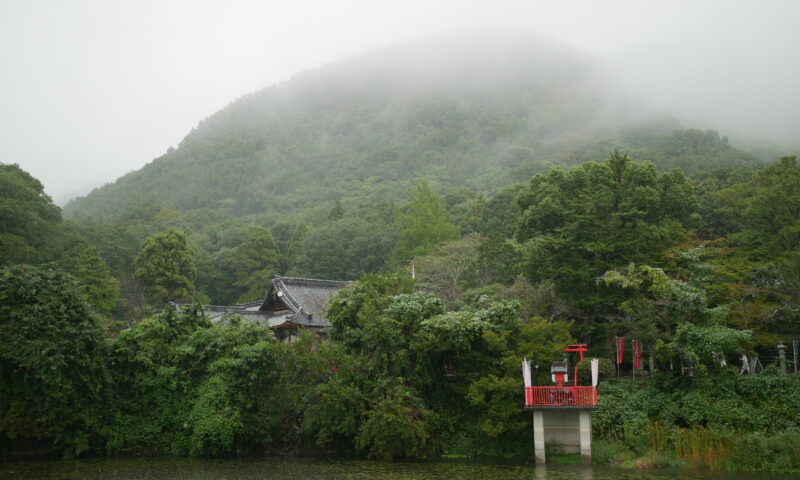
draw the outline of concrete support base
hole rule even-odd
[[[541,410],[535,410],[533,413],[534,446],[535,454],[535,463],[538,465],[544,465],[546,462],[545,452],[544,427],[544,412]]]
[[[591,410],[579,410],[579,423],[580,445],[581,460],[583,465],[591,465],[592,461],[592,446],[591,448],[592,437],[591,420],[592,414]]]
[[[591,451],[592,433],[591,429],[592,409],[554,408],[533,410],[533,424],[535,459],[538,466],[546,462],[545,443],[557,446],[557,452],[568,454],[580,453],[582,464],[591,465]]]

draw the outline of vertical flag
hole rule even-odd
[[[598,359],[593,358],[591,361],[591,366],[592,386],[596,387],[598,383],[599,371],[599,363]]]
[[[624,349],[625,341],[624,337],[616,337],[617,360],[617,364],[620,365],[623,363]]]
[[[641,361],[642,345],[640,341],[636,340],[632,340],[633,360],[633,366],[635,370],[641,368]]]
[[[531,378],[530,363],[525,359],[523,359],[522,364],[522,369],[524,384],[525,387],[531,387]]]

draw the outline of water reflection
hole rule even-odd
[[[741,480],[750,478],[769,479],[800,479],[800,475],[774,475],[722,474],[676,470],[637,471],[590,467],[550,465],[546,467],[536,467],[528,465],[486,464],[455,462],[419,463],[393,463],[358,461],[334,462],[299,460],[197,460],[162,458],[148,459],[103,459],[72,461],[52,461],[0,463],[0,479],[17,480],[41,479],[46,480],[149,480],[164,479],[187,480],[403,480],[431,480],[448,479],[471,480],[619,480],[714,479]]]
[[[547,480],[547,473],[546,466],[540,466],[535,469],[534,476],[535,480]]]
[[[538,480],[551,480],[565,478],[584,480],[596,480],[595,471],[592,467],[565,467],[550,467],[549,472],[547,466],[539,466],[534,469],[533,479]],[[624,477],[607,476],[599,477],[604,479],[618,478],[622,478]]]

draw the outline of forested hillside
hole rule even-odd
[[[661,172],[679,166],[687,174],[700,173],[717,183],[729,181],[718,169],[759,164],[756,158],[729,145],[728,140],[714,132],[680,129],[676,121],[642,111],[614,89],[614,79],[603,77],[591,59],[550,40],[528,36],[495,34],[469,37],[448,35],[380,50],[301,73],[288,81],[245,96],[200,123],[178,146],[145,167],[66,205],[65,214],[91,230],[89,235],[125,288],[130,282],[135,253],[144,238],[170,227],[185,231],[198,265],[198,290],[216,304],[253,299],[241,295],[252,288],[233,285],[235,249],[242,245],[251,227],[270,229],[280,258],[270,266],[271,272],[336,279],[351,279],[398,264],[389,254],[398,238],[397,213],[418,180],[425,178],[434,192],[443,196],[449,218],[463,233],[513,233],[515,220],[514,186],[554,166],[571,167],[587,161],[601,161],[615,148],[628,152],[633,160],[650,160]]]
[[[414,178],[423,177],[440,184],[442,189],[462,187],[491,193],[553,165],[572,166],[584,161],[602,159],[611,147],[629,151],[638,159],[653,160],[662,170],[678,166],[692,171],[712,163],[750,163],[754,159],[733,149],[714,136],[672,134],[678,123],[643,111],[627,101],[614,89],[613,80],[601,76],[593,62],[566,47],[535,37],[442,37],[377,51],[299,74],[291,80],[242,97],[200,123],[177,147],[141,169],[66,206],[66,213],[110,217],[136,205],[151,204],[184,212],[204,207],[236,215],[265,214],[272,219],[330,204],[337,200],[400,200]]]

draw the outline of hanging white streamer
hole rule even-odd
[[[531,378],[530,363],[525,359],[523,359],[522,364],[522,369],[524,384],[525,387],[530,387],[531,385]]]

